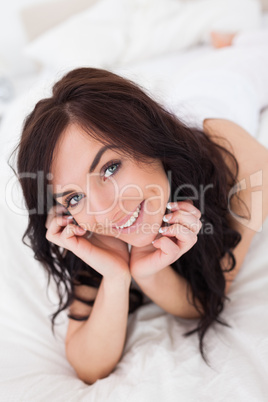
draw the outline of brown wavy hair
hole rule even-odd
[[[202,130],[188,126],[150,97],[134,83],[106,70],[91,68],[80,68],[69,72],[54,85],[51,97],[40,100],[25,120],[21,138],[18,148],[17,171],[29,212],[35,209],[39,213],[29,213],[29,223],[23,237],[23,241],[29,240],[36,259],[44,265],[48,274],[48,285],[52,276],[56,283],[59,297],[59,308],[51,317],[53,330],[56,316],[70,305],[73,299],[74,282],[82,271],[86,271],[90,277],[91,285],[98,287],[101,279],[100,275],[71,252],[67,252],[46,240],[46,232],[45,223],[50,206],[47,201],[49,197],[38,198],[37,181],[20,175],[25,172],[32,173],[43,172],[43,190],[46,195],[48,181],[47,176],[49,172],[54,148],[63,130],[72,123],[78,124],[94,138],[104,143],[118,146],[126,153],[142,161],[152,158],[162,161],[165,171],[171,175],[171,201],[187,199],[192,198],[195,206],[202,211],[203,228],[209,225],[213,230],[208,233],[200,231],[197,243],[186,253],[172,264],[172,268],[188,282],[189,300],[201,314],[197,327],[184,335],[198,333],[200,351],[205,361],[204,335],[214,321],[228,326],[220,317],[226,299],[225,292],[225,278],[220,262],[223,256],[229,255],[230,270],[234,269],[236,262],[233,251],[241,239],[241,235],[229,226],[228,198],[230,189],[237,183],[238,163],[230,151],[212,141]],[[205,210],[201,208],[200,199],[194,199],[191,188],[199,189],[201,184],[206,189]],[[142,297],[130,290],[130,313],[142,304]],[[226,157],[232,163],[227,166]]]

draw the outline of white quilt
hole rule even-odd
[[[186,338],[182,335],[196,325],[194,321],[176,318],[168,314],[152,303],[142,307],[129,317],[127,339],[122,359],[114,371],[108,377],[88,386],[78,379],[65,357],[64,342],[67,325],[66,313],[61,313],[56,328],[56,337],[52,335],[49,316],[56,310],[57,298],[53,284],[46,293],[46,277],[38,262],[33,259],[32,251],[21,243],[21,238],[27,224],[21,193],[6,163],[6,159],[19,137],[22,121],[35,102],[48,93],[52,83],[59,75],[44,70],[33,87],[11,104],[0,127],[1,170],[0,187],[2,196],[0,200],[1,225],[0,238],[1,249],[0,258],[0,401],[44,402],[48,401],[147,402],[264,402],[268,400],[268,255],[268,219],[261,231],[256,233],[240,272],[230,287],[229,298],[222,316],[232,328],[215,325],[209,330],[205,338],[206,350],[211,366],[205,364],[199,353],[197,334]],[[211,52],[209,46],[198,46],[190,50],[150,61],[150,65],[138,63],[129,67],[120,67],[122,74],[135,78],[155,96],[164,101],[168,84],[181,77],[192,63]],[[252,125],[255,137],[268,147],[268,108],[262,112],[259,121],[246,120]],[[114,70],[119,72],[119,67],[115,66]]]

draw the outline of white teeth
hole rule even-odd
[[[128,227],[132,225],[136,221],[138,216],[139,216],[140,208],[141,210],[140,205],[139,205],[137,209],[133,214],[129,220],[123,225],[121,226],[116,226],[117,229],[120,229]]]

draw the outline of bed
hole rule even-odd
[[[47,279],[43,269],[34,259],[31,249],[22,244],[21,239],[27,224],[27,216],[18,183],[7,163],[7,159],[18,140],[23,120],[36,101],[50,92],[51,84],[67,70],[78,65],[91,65],[110,69],[136,81],[158,100],[172,109],[166,97],[173,79],[182,79],[188,70],[217,51],[210,46],[208,33],[212,29],[252,29],[267,26],[267,12],[260,13],[260,8],[252,1],[243,0],[244,8],[241,14],[241,1],[218,1],[217,7],[206,0],[194,2],[179,2],[169,1],[171,8],[163,5],[163,1],[147,1],[141,6],[142,2],[114,1],[113,8],[109,8],[107,1],[103,0],[90,5],[82,1],[79,9],[71,17],[67,12],[65,21],[56,21],[54,26],[37,34],[31,33],[33,40],[27,45],[26,54],[39,63],[40,68],[31,77],[30,84],[6,109],[0,127],[1,156],[0,177],[1,194],[0,207],[2,228],[0,238],[1,250],[0,315],[0,400],[5,401],[115,401],[204,402],[210,401],[263,402],[268,400],[268,219],[255,235],[241,269],[230,288],[229,295],[222,317],[231,326],[212,325],[205,338],[206,351],[211,365],[206,365],[199,353],[197,336],[184,337],[184,333],[195,327],[195,321],[173,317],[153,303],[148,303],[129,316],[126,344],[121,361],[110,375],[90,386],[80,381],[65,357],[64,342],[68,319],[65,312],[60,314],[53,337],[49,317],[56,310],[57,300],[55,285],[51,283],[47,292]],[[91,42],[81,42],[81,48],[74,52],[75,42],[70,42],[75,27],[80,26],[89,35],[104,25],[113,31],[113,47],[105,51],[105,37],[100,39],[97,53],[96,35]],[[264,108],[258,116],[258,121],[252,125],[252,134],[264,145],[268,147],[268,108]],[[132,36],[122,38],[122,29],[126,29],[126,15],[131,12],[137,19],[140,12],[152,29],[146,36],[141,25],[132,24]],[[174,19],[174,34],[180,39],[169,47],[158,39],[165,23]],[[161,15],[162,29],[153,37],[153,28]],[[86,45],[91,49],[91,58],[83,54]],[[189,28],[190,21],[200,22],[193,29]],[[55,53],[60,42],[62,50],[60,57]],[[32,10],[26,10],[23,15],[26,20]],[[201,2],[204,17],[199,19]],[[180,37],[182,30],[186,35]],[[233,8],[230,16],[231,3]]]

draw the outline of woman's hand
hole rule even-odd
[[[135,280],[145,278],[158,272],[174,262],[190,249],[197,241],[197,235],[202,225],[200,220],[201,216],[201,212],[188,201],[169,203],[171,211],[172,212],[164,216],[164,221],[168,221],[169,225],[168,227],[162,227],[163,230],[162,235],[158,235],[156,240],[150,245],[143,247],[132,247],[130,261],[130,272]]]
[[[106,278],[127,277],[131,278],[129,268],[129,255],[127,243],[113,237],[92,233],[73,223],[73,217],[70,215],[62,215],[67,212],[64,207],[57,205],[52,208],[48,215],[46,223],[47,232],[46,236],[47,240],[72,252]]]

